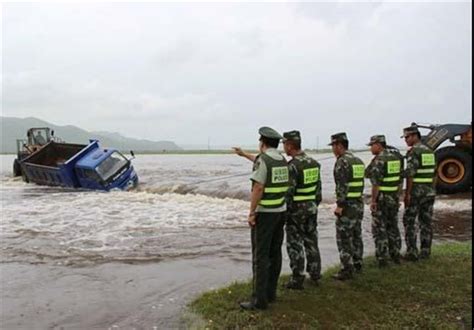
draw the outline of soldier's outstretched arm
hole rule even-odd
[[[234,151],[234,153],[251,161],[251,162],[255,162],[256,156],[256,155],[251,154],[244,151],[239,147],[232,147],[232,148]]]

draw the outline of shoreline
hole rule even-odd
[[[242,311],[237,304],[241,301],[248,300],[251,290],[251,281],[237,282],[216,290],[204,292],[189,304],[183,316],[187,328],[194,329],[207,328],[211,329],[228,328],[250,328],[254,327],[275,328],[292,328],[297,324],[299,328],[353,328],[381,327],[386,326],[397,328],[416,327],[427,328],[472,327],[472,306],[470,298],[472,294],[472,242],[466,243],[439,243],[433,246],[432,255],[429,259],[416,262],[403,261],[401,265],[392,265],[383,269],[379,269],[373,256],[364,258],[364,270],[349,281],[342,282],[331,279],[331,275],[338,271],[339,265],[324,271],[320,285],[315,285],[306,280],[304,290],[289,290],[281,287],[288,278],[288,274],[280,277],[276,302],[263,311]]]
[[[202,150],[198,149],[196,150],[174,150],[152,151],[134,151],[134,155],[219,155],[236,154],[232,149],[220,149]],[[304,151],[311,154],[319,154],[332,153],[332,149],[328,149],[305,149]],[[371,151],[367,149],[352,149],[351,152],[358,153],[367,152]],[[255,154],[259,154],[259,151],[255,149],[246,149],[247,152]],[[0,153],[0,155],[9,156],[16,156],[16,153]],[[121,153],[128,154],[131,150],[119,150]]]

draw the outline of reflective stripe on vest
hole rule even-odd
[[[385,182],[389,182],[400,181],[401,177],[399,176],[394,176],[396,177],[391,177],[383,178],[383,180],[381,181]]]
[[[362,196],[362,193],[360,192],[350,192],[347,194],[347,198],[358,198]]]
[[[273,187],[275,188],[270,187],[264,188],[264,192],[269,193],[278,193],[287,192],[289,188],[288,186],[284,187]]]
[[[315,192],[316,190],[316,186],[311,186],[313,187],[306,188],[296,189],[296,193],[306,193]]]
[[[277,208],[284,205],[286,193],[289,187],[289,170],[286,161],[282,156],[282,160],[276,160],[265,154],[260,154],[261,160],[265,163],[267,170],[267,176],[262,197],[258,205],[268,208]]]
[[[386,192],[397,192],[399,190],[399,186],[387,187],[389,186],[380,186],[379,189],[379,191]]]
[[[314,201],[316,199],[316,195],[314,193],[313,195],[301,196],[295,196],[294,195],[293,200],[297,202],[300,201]]]
[[[434,182],[435,170],[436,162],[434,153],[430,151],[423,150],[420,156],[420,168],[417,170],[413,180],[414,183],[426,184],[430,184]]]
[[[428,173],[434,173],[435,171],[435,169],[433,168],[429,168],[431,169],[421,169],[417,170],[417,173],[423,174]]]
[[[282,198],[274,199],[262,199],[258,204],[266,207],[278,207],[284,204],[285,199],[283,196]]]
[[[432,178],[414,178],[413,181],[415,183],[431,183],[435,180]]]
[[[364,176],[365,168],[363,164],[359,163],[355,163],[351,164],[351,166],[352,171],[351,172],[352,176],[351,180],[348,184],[349,189],[346,197],[350,199],[354,198],[358,198],[362,197],[362,195],[364,187]]]
[[[387,156],[383,155],[382,159],[385,163],[384,172],[384,176],[382,180],[383,184],[379,186],[379,191],[384,192],[398,192],[400,187],[401,181],[401,161],[394,155],[389,155]]]

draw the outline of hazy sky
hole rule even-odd
[[[305,147],[314,147],[319,136],[320,147],[328,142],[331,133],[346,131],[354,145],[362,145],[372,134],[385,133],[392,144],[400,144],[400,129],[414,121],[440,123],[449,122],[470,123],[472,102],[472,22],[472,3],[371,3],[187,3],[17,4],[4,4],[2,12],[2,115],[18,117],[34,116],[60,125],[71,124],[90,130],[117,131],[127,136],[157,140],[173,140],[179,144],[206,144],[209,136],[213,145],[246,145],[256,143],[258,126],[269,125],[281,131],[298,129],[302,132]]]

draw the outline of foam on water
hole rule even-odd
[[[213,198],[207,196],[190,194],[184,195],[170,193],[156,194],[144,192],[126,192],[116,191],[107,193],[93,192],[52,192],[47,189],[33,198],[20,198],[14,203],[5,203],[2,208],[2,221],[0,225],[3,251],[8,253],[11,249],[10,257],[21,255],[34,255],[40,245],[43,257],[53,259],[77,257],[92,258],[162,258],[194,252],[180,249],[192,250],[185,238],[192,234],[197,236],[216,229],[231,229],[246,228],[245,215],[248,204],[242,200]],[[206,254],[207,248],[198,248],[195,252]]]

